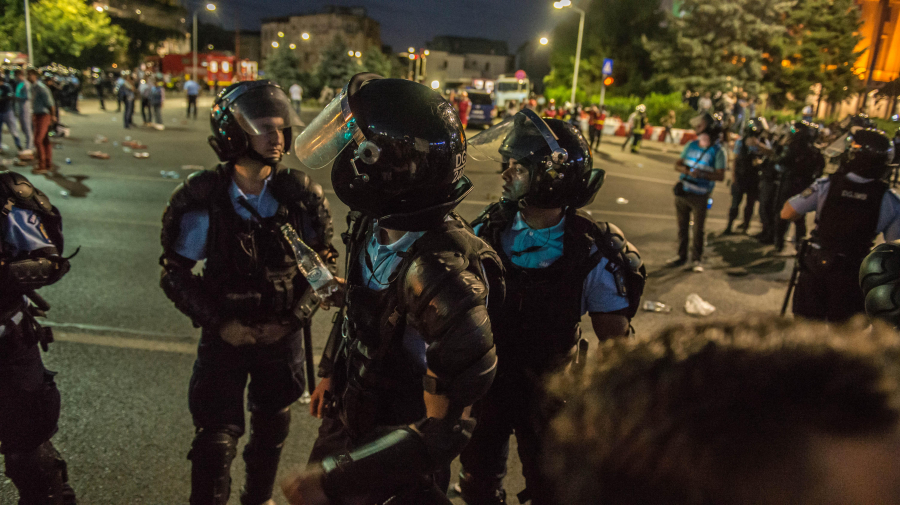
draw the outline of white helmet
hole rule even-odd
[[[646,110],[646,108],[644,104],[640,104],[636,107],[636,111],[640,113],[644,113]]]

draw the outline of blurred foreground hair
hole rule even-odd
[[[872,329],[862,316],[838,327],[766,316],[750,317],[672,326],[651,337],[610,341],[601,346],[595,360],[590,360],[582,374],[556,376],[551,380],[550,391],[568,403],[552,424],[545,460],[547,471],[558,484],[558,502],[568,504],[654,505],[816,503],[817,474],[810,462],[810,446],[820,437],[860,437],[886,435],[896,431],[900,414],[900,335],[878,322]]]

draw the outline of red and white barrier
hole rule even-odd
[[[603,134],[624,137],[629,133],[624,121],[616,118],[607,118],[604,123]],[[679,145],[684,145],[697,138],[696,133],[692,130],[673,128],[671,131],[671,138],[670,142]],[[649,140],[663,142],[665,134],[665,128],[658,126],[646,126],[643,138]]]

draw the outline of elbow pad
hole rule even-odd
[[[387,491],[398,488],[420,476],[429,474],[450,463],[462,450],[468,442],[474,429],[475,421],[471,419],[458,419],[454,420],[427,418],[416,424],[417,431],[409,427],[398,428],[375,440],[356,449],[325,458],[322,463],[324,473],[323,488],[329,497],[344,495],[348,489],[372,490],[382,489]]]
[[[31,291],[56,282],[70,270],[70,264],[67,259],[57,256],[34,258],[6,263],[0,261],[0,284],[8,285],[21,292]]]
[[[177,309],[192,319],[193,325],[209,329],[217,328],[221,324],[222,320],[214,304],[202,289],[200,278],[191,273],[191,267],[187,266],[188,260],[173,260],[164,256],[161,260],[163,268],[161,276],[160,285],[167,296],[175,305]]]

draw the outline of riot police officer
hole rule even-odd
[[[50,440],[57,430],[60,411],[60,395],[53,378],[55,374],[44,367],[38,344],[46,351],[48,343],[52,341],[52,333],[38,324],[35,318],[50,308],[34,290],[57,282],[69,269],[68,259],[63,257],[63,240],[60,214],[45,195],[20,174],[9,171],[0,171],[0,450],[5,460],[5,474],[18,488],[20,505],[65,505],[77,503],[74,492],[68,483],[66,464]]]
[[[883,233],[886,241],[900,239],[900,198],[885,182],[894,153],[892,143],[885,133],[876,129],[861,129],[853,133],[849,149],[842,157],[840,170],[831,176],[819,179],[808,188],[788,201],[781,210],[781,218],[789,220],[801,219],[808,212],[816,210],[816,223],[807,252],[800,258],[801,268],[793,300],[793,313],[798,316],[834,322],[843,321],[864,310],[864,298],[858,283],[861,262],[868,253],[878,233]]]
[[[780,167],[780,181],[778,187],[778,196],[775,202],[775,208],[780,210],[789,198],[800,193],[822,175],[825,168],[825,159],[815,144],[819,131],[819,125],[805,121],[797,121],[792,125],[789,139],[787,144],[776,161],[776,165]],[[775,253],[780,255],[784,254],[785,237],[790,221],[778,218],[775,223],[774,238]],[[800,241],[806,237],[806,224],[804,219],[794,220],[795,234],[795,246],[799,247]],[[794,256],[791,252],[788,256]]]
[[[296,234],[325,260],[334,264],[336,255],[331,245],[333,230],[329,207],[321,187],[302,172],[283,167],[280,162],[300,122],[283,90],[267,80],[230,85],[215,98],[210,117],[212,132],[208,142],[222,162],[213,170],[194,173],[175,191],[163,216],[161,285],[166,294],[202,331],[189,392],[189,404],[196,431],[189,457],[192,463],[190,504],[226,504],[230,493],[230,465],[236,454],[238,439],[245,431],[243,400],[248,376],[251,434],[243,455],[246,465],[246,480],[241,495],[242,505],[259,505],[270,501],[281,451],[290,423],[290,405],[300,397],[304,388],[302,339],[298,332],[309,316],[312,290],[298,268],[296,253],[290,247],[284,233]],[[203,274],[196,277],[191,270],[197,261],[204,261]]]
[[[475,421],[468,416],[469,406],[487,391],[495,373],[496,357],[486,305],[502,301],[502,272],[497,254],[478,238],[452,210],[473,189],[470,180],[463,175],[467,159],[465,132],[451,104],[431,89],[410,81],[359,73],[298,138],[295,151],[307,167],[325,166],[334,158],[332,177],[336,194],[354,213],[347,241],[346,317],[326,348],[319,374],[325,376],[313,394],[312,411],[321,416],[324,403],[329,404],[310,458],[312,467],[282,483],[290,503],[373,503],[412,504],[448,503],[449,465],[470,438]]]
[[[591,203],[603,183],[605,171],[592,168],[592,152],[580,132],[557,119],[542,119],[531,111],[523,110],[513,119],[475,136],[469,143],[471,155],[508,159],[501,201],[487,207],[472,224],[477,234],[498,252],[506,269],[507,296],[504,304],[489,307],[498,356],[498,373],[490,392],[472,408],[478,421],[471,441],[460,456],[463,467],[458,490],[469,505],[503,504],[506,496],[501,483],[506,472],[510,436],[515,433],[527,489],[518,499],[540,504],[551,502],[550,484],[541,478],[541,443],[549,421],[548,409],[544,408],[543,380],[545,375],[575,360],[583,363],[587,341],[580,341],[579,321],[584,313],[589,313],[595,333],[600,340],[627,335],[643,290],[645,271],[637,250],[625,240],[623,232],[612,223],[599,223],[579,209]]]
[[[733,233],[732,227],[739,214],[740,205],[746,195],[742,224],[738,226],[738,231],[746,233],[750,225],[756,203],[759,196],[759,166],[771,151],[764,134],[768,129],[765,118],[750,118],[745,126],[743,137],[736,142],[733,151],[735,158],[733,178],[731,188],[732,203],[729,211],[728,222],[723,234],[728,235]]]

